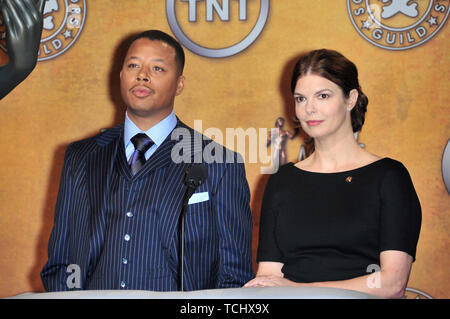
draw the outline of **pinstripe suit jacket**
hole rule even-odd
[[[146,237],[144,247],[155,249],[154,244],[162,248],[157,261],[149,260],[148,264],[156,263],[158,267],[149,269],[159,269],[160,276],[146,276],[147,269],[136,269],[129,279],[134,289],[168,291],[177,289],[178,267],[178,224],[182,206],[182,200],[186,188],[183,182],[186,168],[195,160],[201,159],[205,148],[211,149],[218,145],[188,127],[178,120],[176,129],[182,129],[190,134],[191,140],[181,135],[174,139],[169,135],[136,176],[132,177],[126,162],[123,146],[123,124],[108,130],[97,136],[70,144],[66,153],[55,212],[54,225],[49,241],[47,262],[40,273],[46,291],[63,291],[71,288],[67,283],[69,276],[76,275],[72,271],[79,270],[79,285],[74,288],[87,289],[116,289],[120,286],[102,281],[97,275],[94,286],[92,276],[111,238],[105,237],[110,209],[116,204],[108,201],[114,172],[122,170],[129,180],[146,176],[153,179],[151,189],[145,190],[152,207],[157,213],[152,222],[157,224],[158,237]],[[208,177],[205,183],[198,188],[196,193],[208,192],[209,200],[189,205],[186,214],[186,226],[184,270],[185,290],[239,287],[253,277],[251,249],[252,219],[249,204],[250,195],[243,162],[237,164],[238,154],[223,148],[222,159],[233,159],[234,163],[219,161],[205,164],[208,170]],[[184,150],[184,162],[176,163],[171,159],[171,152]],[[119,183],[119,194],[125,194],[129,189]],[[112,260],[121,256],[112,256]]]

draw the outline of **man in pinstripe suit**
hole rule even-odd
[[[177,290],[179,273],[178,223],[186,187],[183,182],[186,170],[206,147],[219,149],[216,144],[182,123],[173,112],[174,99],[184,89],[184,51],[175,39],[160,31],[152,30],[139,34],[130,45],[120,74],[122,96],[127,108],[125,122],[94,137],[73,143],[67,148],[55,214],[54,227],[49,241],[48,260],[40,274],[46,291],[58,291],[74,289],[129,289],[163,291]],[[208,171],[207,179],[190,199],[185,219],[184,290],[240,287],[253,277],[251,249],[252,219],[249,204],[249,190],[242,159],[236,153],[223,149],[223,160],[208,161],[204,163]],[[146,133],[150,148],[141,151],[141,163],[136,171],[134,157],[141,150],[133,137],[139,133]],[[175,145],[184,147],[183,162],[173,159]],[[173,134],[178,131],[189,133],[192,139],[186,138],[186,134]],[[200,138],[201,144],[192,143]]]

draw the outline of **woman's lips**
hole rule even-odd
[[[307,121],[305,122],[309,125],[307,126],[315,126],[319,125],[324,121],[319,120],[321,121],[317,120],[309,120],[311,121]]]

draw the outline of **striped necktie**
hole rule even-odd
[[[135,150],[130,159],[130,166],[132,174],[135,175],[142,167],[146,163],[145,154],[146,152],[154,143],[146,134],[140,133],[132,137],[131,140],[135,147]]]

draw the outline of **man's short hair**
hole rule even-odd
[[[184,51],[181,45],[173,37],[166,33],[159,30],[147,30],[135,36],[130,43],[129,48],[133,42],[139,39],[144,38],[148,39],[152,41],[161,41],[174,48],[175,52],[175,61],[178,67],[178,70],[180,75],[183,73],[185,61],[185,56]]]

